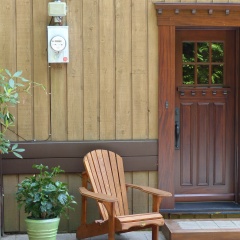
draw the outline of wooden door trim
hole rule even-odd
[[[217,26],[221,27],[226,26],[239,27],[240,15],[239,16],[240,8],[240,4],[177,4],[155,3],[155,7],[157,11],[157,17],[158,25],[186,26]],[[201,21],[198,20],[201,19]]]
[[[156,13],[157,11],[158,37],[158,45],[159,61],[158,66],[159,70],[158,79],[159,96],[158,103],[159,101],[158,111],[159,131],[158,138],[159,142],[158,149],[158,170],[159,180],[158,184],[159,188],[172,192],[173,196],[174,196],[174,173],[173,169],[174,163],[174,127],[175,99],[175,34],[176,28],[183,27],[190,27],[194,28],[198,27],[209,28],[213,28],[217,27],[225,29],[235,27],[238,36],[239,35],[240,19],[240,4],[177,4],[155,3]],[[174,208],[175,201],[173,197],[167,201],[163,202],[162,207],[165,209],[169,209]],[[235,146],[238,146],[240,132],[239,128],[236,128]],[[240,110],[240,106],[236,104],[236,126],[238,125],[238,117]],[[236,186],[236,201],[238,201],[239,190],[239,186]],[[235,166],[238,166],[238,152],[236,152]],[[236,69],[239,69],[239,56],[236,59]],[[238,70],[236,70],[236,83],[238,84],[239,78]],[[238,102],[238,97],[239,93],[236,93],[236,103]],[[236,49],[238,50],[237,55],[239,54],[239,48],[237,45]],[[240,182],[240,177],[236,176],[238,179]],[[239,46],[239,38],[237,42]],[[238,173],[238,169],[236,169],[236,173]],[[238,90],[238,85],[236,87]]]

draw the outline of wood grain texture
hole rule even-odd
[[[51,64],[51,132],[52,130],[51,139],[54,140],[60,140],[67,139],[67,108],[66,103],[67,105],[66,86],[67,81],[66,74],[66,64]],[[60,108],[58,107],[61,106]]]
[[[132,50],[131,37],[131,1],[125,0],[115,0],[115,7],[116,21],[115,25],[116,31],[116,48],[115,52],[116,56],[116,99],[116,139],[132,139],[132,104],[130,104],[132,99],[132,62],[131,64],[132,55],[131,48]]]
[[[24,0],[16,2],[16,12],[17,30],[16,28],[17,36],[17,70],[22,70],[25,78],[31,81],[32,79],[32,54],[31,52],[33,47],[32,42],[32,30],[31,26],[32,20],[32,0]],[[30,94],[24,93],[20,93],[20,98],[21,100],[18,106],[17,116],[18,126],[17,124],[18,130],[18,134],[24,137],[24,139],[29,140],[33,139],[33,106],[32,91],[30,91]],[[23,140],[20,137],[19,140]]]
[[[148,174],[148,183],[149,181],[148,185],[149,187],[158,188],[158,172],[156,171],[149,171]],[[149,195],[149,208],[148,210],[149,212],[152,211],[152,206],[153,200],[152,196]]]
[[[18,210],[19,218],[19,231],[24,232],[26,232],[27,228],[26,227],[25,218],[26,220],[27,215],[24,210],[24,205],[19,212]],[[22,182],[26,177],[30,177],[33,175],[27,174],[25,175],[19,175],[17,176],[18,180],[18,183]]]
[[[83,105],[84,96],[83,85],[84,81],[83,76],[83,22],[83,1],[81,0],[76,1],[72,0],[67,2],[68,10],[67,20],[70,27],[69,29],[70,49],[70,61],[67,65],[67,81],[66,85],[67,89],[67,140],[83,140],[83,121],[84,117],[83,112],[84,112]]]
[[[152,0],[148,0],[148,14],[147,12],[148,20],[148,74],[148,91],[149,105],[148,109],[149,113],[148,119],[149,117],[149,122],[148,126],[149,130],[149,138],[152,139],[158,139],[158,130],[157,132],[158,126],[158,88],[157,89],[158,83],[158,65],[156,64],[158,61],[158,52],[156,48],[153,46],[157,46],[158,42],[158,34],[157,23],[156,25],[157,18],[155,12],[156,11],[152,2]]]
[[[160,26],[159,29],[159,80],[158,93],[160,97],[159,100],[158,110],[159,118],[159,164],[158,168],[159,174],[159,188],[174,193],[174,173],[173,175],[174,167],[174,123],[175,101],[175,83],[171,79],[175,79],[175,27],[164,26]],[[167,206],[172,207],[174,202],[174,198],[166,200],[168,201],[163,201],[163,206]],[[168,172],[171,171],[171,174]]]
[[[47,34],[46,27],[48,24],[49,19],[46,11],[48,4],[49,0],[43,0],[40,2],[37,0],[32,0],[33,12],[32,11],[33,17],[32,26],[34,26],[33,31],[33,41],[34,51],[32,48],[33,61],[32,65],[33,75],[33,81],[44,85],[49,92],[49,85],[48,72],[49,72],[47,60]],[[40,88],[34,88],[33,98],[34,116],[34,127],[33,125],[34,133],[34,140],[44,140],[48,139],[49,135],[49,117],[50,119],[49,112],[50,107],[49,96]]]
[[[175,240],[189,240],[194,239],[199,240],[210,239],[229,240],[227,239],[238,240],[240,231],[239,222],[235,219],[218,218],[220,219],[209,220],[211,219],[199,220],[190,219],[182,220],[184,219],[174,220],[166,220],[163,228],[163,232],[164,236],[168,239]]]
[[[212,199],[220,200],[222,194],[222,200],[230,200],[234,195],[234,180],[233,176],[234,160],[234,125],[232,122],[235,114],[233,109],[234,93],[230,88],[234,89],[235,78],[233,69],[236,64],[227,64],[224,69],[225,73],[224,86],[228,86],[228,94],[224,96],[223,92],[219,92],[220,89],[210,87],[203,96],[202,89],[198,85],[193,88],[188,88],[182,97],[180,92],[176,92],[176,105],[180,110],[180,140],[181,146],[175,161],[175,192],[177,195],[176,201],[180,201],[179,197],[182,193],[185,198],[191,199],[190,194],[195,199],[201,200],[205,199],[205,201]],[[206,35],[205,31],[190,31],[179,30],[177,33],[176,48],[179,49],[183,42],[188,40],[193,41],[197,40],[206,41],[210,39],[213,41],[220,41],[224,42],[225,48],[224,54],[226,63],[234,61],[235,37],[235,33],[229,30],[211,31]],[[182,66],[176,65],[176,76],[182,75]],[[176,57],[176,62],[182,63],[182,53],[177,52]],[[176,77],[176,88],[182,85],[182,79]],[[189,94],[192,90],[196,95]],[[185,201],[182,197],[181,201]]]
[[[5,231],[18,231],[20,222],[19,221],[19,212],[17,207],[17,203],[15,199],[16,186],[18,182],[18,177],[16,175],[12,175],[4,177],[3,183],[4,189],[4,203],[8,203],[6,204],[4,204],[4,213],[8,213],[4,215],[4,221]]]
[[[115,139],[115,132],[116,127],[115,118],[116,114],[115,107],[116,92],[115,81],[115,27],[115,9],[114,0],[103,0],[99,2],[99,19],[100,23],[99,28],[99,41],[100,67],[99,71],[100,91],[100,139],[104,139],[106,140],[111,139]]]
[[[148,194],[147,194],[135,189],[133,189],[133,214],[136,214],[148,212],[148,207],[149,203]],[[139,185],[143,185],[147,183],[148,186],[148,172],[134,172],[133,175],[133,184]]]
[[[147,4],[145,0],[141,5],[139,0],[133,0],[132,3],[132,88],[133,124],[133,138],[137,138],[144,139],[148,138],[148,80],[147,76],[148,74],[147,36]]]
[[[83,47],[84,45],[83,51],[84,85],[84,140],[90,140],[99,139],[99,21],[98,0],[83,0]]]
[[[14,73],[17,69],[16,70],[17,65],[16,56],[17,52],[16,51],[16,46],[17,40],[16,31],[9,31],[9,29],[16,29],[16,19],[15,12],[16,8],[15,1],[11,0],[9,1],[8,1],[0,7],[1,13],[2,11],[1,18],[1,29],[2,33],[0,38],[1,48],[1,52],[0,69],[4,68],[8,69],[11,73]],[[17,132],[17,128],[16,125],[12,127],[6,133],[7,138],[14,139],[12,140],[17,140],[16,134],[13,132]],[[9,109],[11,113],[15,116],[17,115],[17,110],[15,106],[9,106]]]
[[[139,1],[115,0],[107,1],[89,0],[72,0],[66,1],[68,6],[68,14],[63,23],[69,25],[70,55],[70,62],[66,64],[47,64],[47,33],[46,28],[51,23],[46,10],[49,1],[25,0],[18,2],[10,0],[2,2],[1,29],[4,33],[1,37],[1,67],[8,68],[12,71],[23,70],[23,77],[42,84],[46,87],[49,94],[45,94],[40,88],[34,88],[30,95],[21,95],[22,100],[18,107],[12,111],[16,113],[16,125],[13,130],[16,130],[21,137],[16,138],[15,134],[7,133],[11,139],[16,140],[83,140],[141,139],[156,139],[158,130],[157,115],[157,103],[158,99],[157,88],[157,44],[156,17],[154,5],[150,0]],[[8,31],[9,27],[13,31]]]
[[[79,192],[75,191],[81,186],[82,186],[82,178],[80,173],[78,174],[69,174],[68,177],[68,185],[69,193],[74,196],[74,200],[78,203],[77,204],[73,206],[74,210],[70,210],[69,213],[69,219],[72,219],[69,221],[69,225],[68,232],[72,232],[76,230],[80,223],[81,209],[81,197],[79,193]]]
[[[2,56],[0,60],[0,64],[1,68],[6,68],[10,70],[12,72],[17,69],[16,68],[16,63],[15,59],[16,53],[16,32],[14,31],[7,31],[7,29],[16,29],[16,25],[15,8],[16,10],[15,2],[16,1],[12,0],[5,2],[3,5],[1,1],[0,9],[2,13],[1,16],[1,28],[0,28],[2,33],[0,37],[1,45],[1,54]]]
[[[128,188],[127,191],[127,197],[128,201],[129,213],[132,214],[133,214],[133,199],[132,194],[133,190],[132,188]],[[126,183],[132,184],[132,177],[133,173],[131,172],[125,172],[125,179]]]
[[[208,26],[211,21],[211,26],[225,26],[234,27],[234,26],[238,27],[239,16],[238,12],[240,7],[239,4],[235,4],[232,1],[232,4],[227,5],[222,1],[217,3],[213,5],[207,3],[212,3],[212,0],[204,1],[205,4],[200,4],[204,2],[203,1],[191,2],[182,0],[181,3],[171,3],[167,4],[155,3],[156,9],[160,9],[160,13],[158,15],[158,24],[163,26],[170,25],[175,26],[173,25],[184,26]],[[175,13],[176,8],[178,10],[178,14]],[[231,16],[229,19],[229,14],[231,11]],[[200,17],[201,21],[198,21]],[[210,9],[212,13],[209,12]],[[188,19],[191,18],[191,21]],[[238,1],[235,3],[239,3]]]

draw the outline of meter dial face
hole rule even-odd
[[[66,46],[66,41],[63,37],[59,36],[56,36],[52,38],[50,44],[53,50],[57,52],[59,52],[63,50],[64,50],[64,49]]]

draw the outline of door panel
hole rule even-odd
[[[180,148],[175,150],[175,195],[176,201],[234,200],[234,101],[235,77],[234,64],[235,58],[234,51],[235,31],[217,30],[206,31],[200,30],[178,30],[176,34],[176,106],[180,113]]]

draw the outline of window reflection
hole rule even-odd
[[[187,85],[197,85],[195,84],[204,85],[212,85],[219,84],[224,85],[224,42],[208,42],[183,42],[182,49],[183,50],[182,55],[182,80],[183,84]]]
[[[209,82],[209,66],[207,65],[199,65],[197,68],[197,83],[200,84],[208,84]]]
[[[183,68],[183,84],[194,84],[194,65],[184,65]]]
[[[212,43],[212,62],[223,62],[224,60],[224,54],[223,43]]]
[[[183,45],[183,62],[193,62],[195,61],[194,56],[195,58],[194,42],[184,42]]]
[[[212,75],[211,73],[212,78],[211,81],[212,79],[212,84],[223,84],[223,65],[213,65],[212,68]]]
[[[198,62],[209,62],[209,43],[205,42],[199,42],[201,43],[197,43],[197,47],[198,51],[197,54],[197,58]]]

